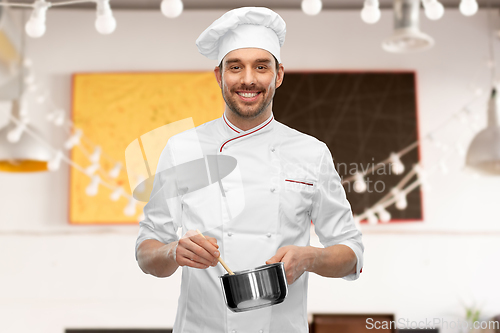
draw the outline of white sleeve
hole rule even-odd
[[[162,152],[158,163],[150,199],[144,208],[144,220],[139,222],[140,227],[135,249],[137,261],[137,248],[145,239],[154,239],[166,244],[178,240],[177,231],[181,223],[181,219],[182,205],[180,196],[171,194],[177,192],[171,188],[174,182],[171,178],[171,173],[166,170],[171,170],[174,165],[171,143],[172,140],[169,140]]]
[[[315,231],[322,245],[326,247],[339,244],[345,245],[351,248],[357,257],[356,273],[342,277],[347,280],[354,280],[358,278],[363,265],[363,256],[364,248],[361,237],[362,235],[355,225],[350,205],[347,198],[339,176],[334,166],[332,156],[327,146],[324,144],[320,165],[317,186],[314,195],[311,217],[315,227]]]

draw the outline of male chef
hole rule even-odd
[[[196,41],[200,53],[217,61],[214,72],[225,102],[225,109],[222,117],[174,136],[167,141],[157,168],[165,170],[205,156],[230,156],[237,161],[237,167],[226,177],[194,191],[185,191],[174,197],[162,193],[160,177],[155,178],[155,194],[144,208],[145,219],[141,222],[136,248],[137,263],[145,273],[160,277],[169,277],[182,265],[181,291],[173,332],[178,333],[259,333],[278,333],[307,332],[307,284],[309,271],[327,277],[342,277],[347,280],[358,279],[363,263],[363,246],[360,233],[355,226],[351,210],[328,148],[323,142],[288,127],[275,119],[272,110],[274,93],[284,80],[284,68],[281,63],[280,48],[284,42],[286,30],[285,22],[278,14],[267,8],[245,7],[229,11],[210,25]],[[226,308],[219,279],[225,272],[217,260],[220,255],[233,271],[249,269],[266,264],[283,262],[289,287],[288,295],[283,303],[251,311],[235,313]],[[311,220],[324,248],[309,247]],[[180,226],[184,235],[180,240],[176,233]],[[196,233],[197,228],[202,231],[206,239]]]

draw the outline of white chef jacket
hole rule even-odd
[[[356,273],[346,276],[345,280],[354,280],[358,278],[363,265],[363,246],[360,232],[354,224],[352,213],[338,174],[335,169],[330,151],[324,143],[311,136],[299,132],[275,120],[273,115],[259,125],[246,131],[238,129],[224,116],[174,136],[169,139],[161,155],[157,170],[163,170],[206,155],[228,155],[237,159],[237,166],[229,175],[221,180],[223,189],[216,182],[201,189],[171,198],[159,191],[144,208],[145,219],[141,222],[135,250],[145,239],[155,239],[165,244],[178,240],[177,231],[180,226],[183,234],[189,230],[199,229],[206,235],[216,237],[222,258],[234,272],[263,265],[279,248],[287,245],[308,246],[310,242],[310,225],[312,220],[317,235],[325,247],[341,243],[351,248],[357,256]],[[220,265],[206,269],[182,267],[181,291],[173,333],[180,333],[277,333],[308,332],[307,309],[307,271],[289,287],[289,292],[284,302],[270,307],[233,314],[226,306],[219,277],[226,273]],[[158,191],[160,179],[157,172],[153,193]],[[220,191],[225,191],[226,201]]]

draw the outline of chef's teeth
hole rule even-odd
[[[241,96],[249,98],[254,97],[259,93],[237,93]]]

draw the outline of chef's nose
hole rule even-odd
[[[251,67],[247,67],[243,72],[241,78],[241,82],[239,82],[243,85],[246,85],[251,86],[249,85],[255,84],[256,80],[255,79],[255,74],[252,68]]]

